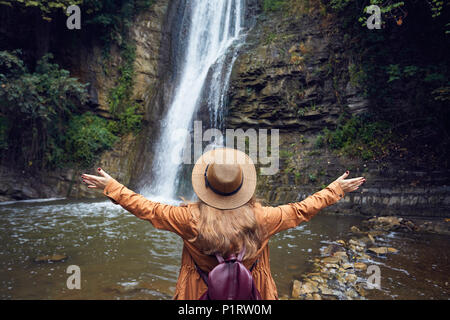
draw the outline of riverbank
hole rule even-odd
[[[411,272],[410,268],[399,268],[393,267],[387,272],[382,271],[381,267],[395,263],[394,256],[407,257],[406,261],[410,264],[418,263],[413,257],[409,256],[405,245],[402,246],[405,250],[389,246],[391,243],[386,238],[398,238],[395,234],[400,233],[400,237],[430,239],[438,234],[442,237],[450,237],[450,219],[436,219],[427,221],[423,219],[408,219],[389,216],[385,217],[372,217],[362,221],[358,226],[354,225],[350,228],[349,237],[342,239],[337,239],[327,246],[322,248],[320,257],[313,258],[312,270],[293,280],[291,296],[282,296],[282,299],[319,300],[337,300],[393,299],[397,297],[389,294],[392,287],[392,278],[388,277],[392,270],[402,273],[411,278],[411,282],[415,282],[415,274]],[[443,288],[441,297],[448,298],[449,281],[445,273],[438,277],[439,287],[436,283],[434,286]],[[431,270],[437,267],[430,258]],[[447,253],[441,253],[445,256],[444,260],[448,261]],[[425,243],[418,243],[414,246],[423,246]],[[423,265],[421,269],[426,270],[427,266]],[[405,264],[405,259],[398,259]],[[426,264],[425,260],[419,262]]]

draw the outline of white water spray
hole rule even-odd
[[[166,115],[161,125],[161,137],[156,146],[152,172],[153,178],[149,185],[144,187],[141,193],[153,200],[168,203],[174,203],[176,195],[177,178],[182,160],[182,149],[199,103],[203,92],[208,87],[207,101],[212,125],[218,127],[222,119],[222,110],[232,66],[236,57],[237,48],[242,37],[243,25],[244,0],[192,0],[190,22],[187,45],[184,52],[181,76],[178,82],[173,99]]]

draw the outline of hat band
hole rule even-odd
[[[215,193],[222,196],[230,196],[236,194],[241,188],[243,184],[244,178],[244,177],[242,173],[242,179],[240,184],[235,190],[226,193],[216,189],[210,184],[207,178],[207,169],[208,171],[209,163],[206,168],[204,173],[205,181],[206,188],[209,188]]]

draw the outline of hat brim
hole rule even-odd
[[[235,149],[225,148],[217,148],[209,151],[205,153],[197,160],[192,172],[192,183],[195,194],[196,193],[200,200],[213,207],[220,209],[235,209],[247,203],[253,197],[256,187],[257,177],[254,163],[250,157],[243,152]],[[206,187],[205,180],[205,170],[208,164],[215,163],[236,163],[240,165],[243,171],[243,182],[241,188],[235,194],[228,196],[223,196],[216,193],[209,188]]]

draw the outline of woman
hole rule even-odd
[[[278,294],[270,270],[268,241],[270,237],[279,232],[296,226],[305,221],[309,221],[320,210],[337,202],[347,193],[356,190],[366,180],[362,177],[347,179],[348,171],[324,189],[300,202],[273,207],[263,206],[255,201],[254,194],[256,186],[256,171],[252,160],[244,153],[234,149],[223,148],[211,150],[200,157],[193,168],[192,177],[193,188],[199,199],[198,203],[192,203],[178,207],[151,201],[125,187],[99,168],[99,176],[83,174],[82,177],[89,188],[98,188],[115,203],[120,205],[139,218],[150,221],[154,227],[174,232],[182,238],[184,243],[182,254],[181,267],[177,284],[174,299],[199,299],[208,288],[196,268],[209,272],[219,263],[213,254],[220,254],[224,257],[241,252],[245,245],[244,265],[251,270],[256,287],[261,295],[262,299],[278,299]]]

